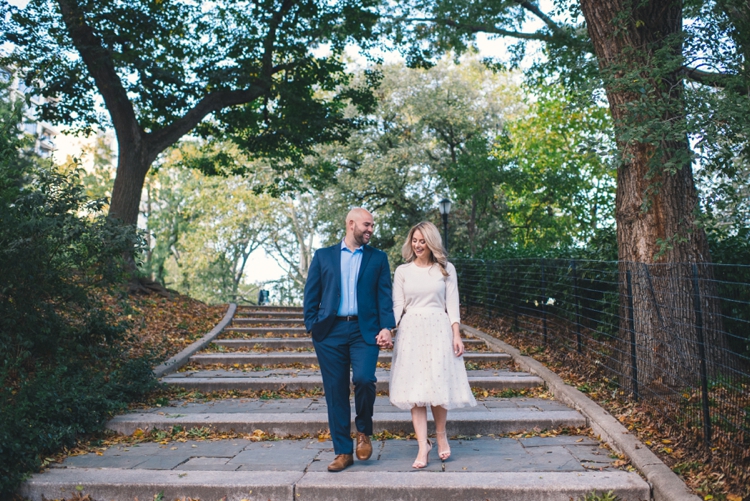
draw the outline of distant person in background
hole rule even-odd
[[[309,270],[304,292],[304,317],[307,330],[311,333],[322,376],[328,412],[329,427],[336,456],[327,468],[331,472],[340,471],[353,464],[353,447],[351,434],[350,383],[350,367],[354,385],[357,439],[356,453],[359,460],[369,459],[372,453],[371,436],[373,432],[372,419],[376,390],[375,371],[380,348],[392,348],[391,330],[394,326],[390,270],[386,254],[368,246],[374,227],[373,216],[363,208],[353,208],[346,217],[346,235],[342,241],[332,246],[316,251]]]
[[[451,454],[446,431],[447,411],[454,408],[477,405],[468,382],[463,358],[464,348],[459,329],[460,316],[456,269],[447,260],[438,229],[431,222],[422,222],[412,228],[402,248],[402,255],[406,263],[397,268],[394,276],[393,297],[394,316],[399,326],[392,361],[390,387],[390,402],[397,407],[411,410],[413,424],[419,447],[418,455],[412,466],[417,469],[427,466],[429,453],[432,447],[427,434],[427,417],[426,406],[430,406],[434,417],[439,457],[445,461]]]

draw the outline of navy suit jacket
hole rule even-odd
[[[339,243],[316,251],[309,270],[304,292],[304,313],[305,325],[315,341],[322,341],[332,329],[341,299],[341,241]],[[376,344],[376,336],[382,328],[395,328],[395,320],[393,315],[391,278],[387,255],[383,252],[365,245],[357,281],[357,295],[359,327],[365,341],[369,344]]]

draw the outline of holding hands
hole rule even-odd
[[[391,332],[389,329],[382,329],[376,337],[376,342],[380,349],[389,349],[393,348],[393,344]]]

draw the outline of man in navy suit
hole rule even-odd
[[[385,253],[368,246],[374,227],[372,214],[361,208],[353,208],[346,217],[346,236],[342,241],[332,246],[316,251],[309,270],[304,293],[304,315],[306,328],[311,333],[321,371],[328,410],[328,421],[336,457],[328,467],[329,472],[340,471],[353,464],[353,446],[351,437],[350,368],[354,385],[357,439],[356,453],[359,460],[368,460],[372,453],[371,436],[373,432],[372,418],[376,392],[375,371],[380,348],[392,348],[391,329],[395,327],[392,304],[392,290],[389,264]]]

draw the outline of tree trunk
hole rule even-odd
[[[687,138],[663,128],[661,137],[658,126],[680,127],[684,120],[682,107],[683,87],[678,72],[679,64],[673,64],[674,72],[665,71],[665,53],[676,62],[681,56],[682,6],[681,1],[649,0],[581,0],[580,4],[603,76],[621,158],[617,174],[616,213],[620,285],[620,372],[624,386],[633,388],[633,371],[630,328],[634,327],[637,350],[635,354],[638,382],[641,390],[661,392],[693,385],[698,371],[698,345],[690,263],[711,263],[705,232],[694,224],[699,202],[691,166],[691,156]],[[717,358],[725,345],[710,266],[701,266],[701,300],[705,339],[712,358]],[[632,276],[633,326],[629,323],[627,271]],[[636,132],[634,125],[640,125],[643,130]]]
[[[151,165],[158,154],[150,151],[146,143],[139,138],[124,138],[118,133],[118,163],[109,212],[109,216],[127,225],[137,225],[141,196],[146,176]]]

